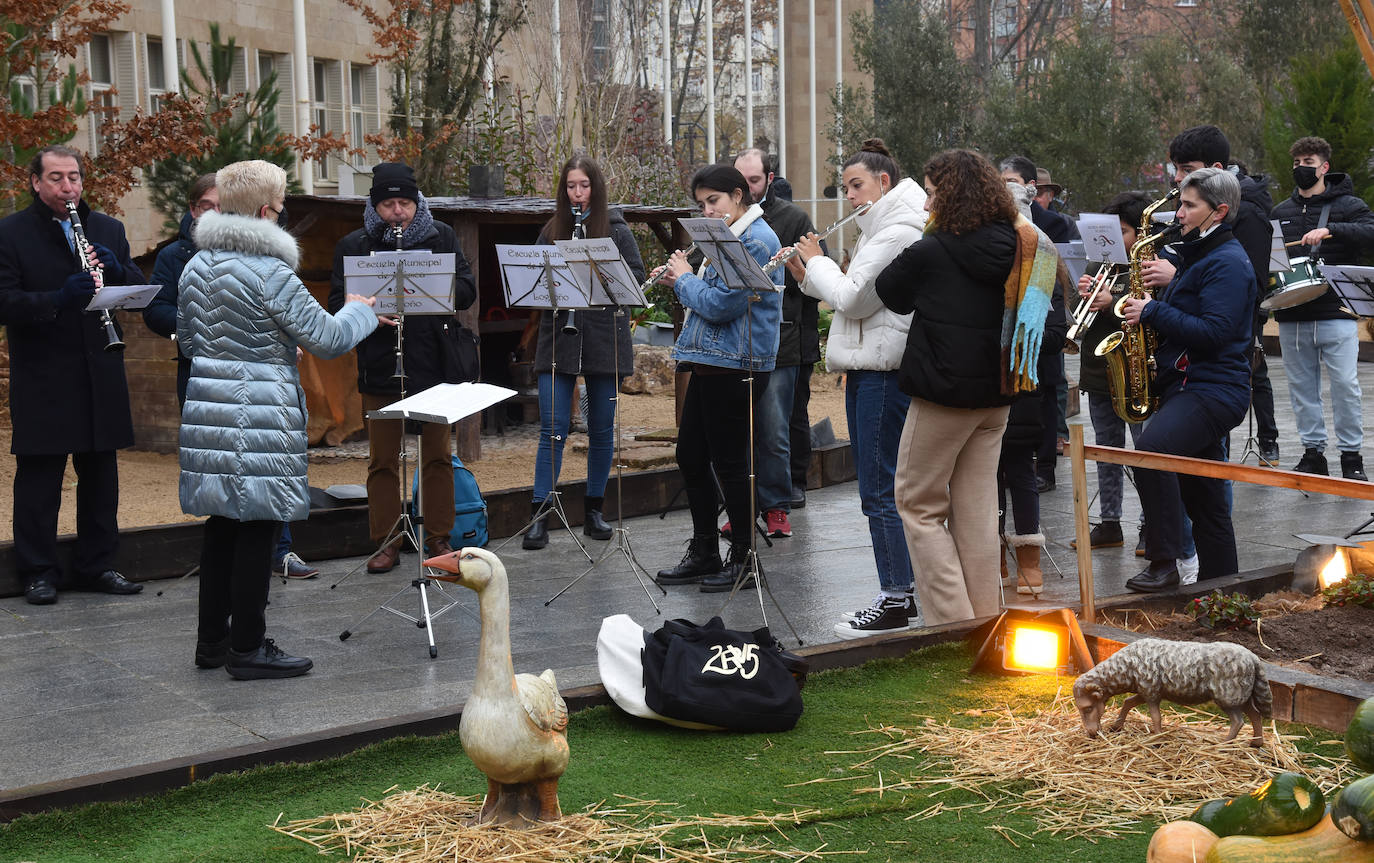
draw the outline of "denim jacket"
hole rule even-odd
[[[686,273],[675,281],[674,289],[678,299],[689,311],[672,352],[674,360],[718,367],[771,371],[775,366],[781,316],[781,292],[768,292],[752,302],[748,291],[729,289],[714,267],[707,265],[701,276]],[[748,221],[739,235],[746,249],[762,267],[781,249],[777,236],[760,216],[762,211],[755,207],[740,222]],[[772,273],[772,281],[780,287],[784,284],[784,270],[780,267]]]

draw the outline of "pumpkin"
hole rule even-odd
[[[1188,819],[1206,827],[1220,837],[1237,835],[1258,836],[1275,836],[1296,833],[1310,828],[1321,819],[1325,811],[1325,798],[1319,788],[1302,774],[1286,772],[1276,775],[1256,791],[1227,800],[1207,801],[1190,815]]]
[[[1157,829],[1150,840],[1147,852],[1147,863],[1200,863],[1219,838],[1210,829],[1191,821],[1178,821],[1164,824]]]
[[[1338,792],[1333,802],[1331,817],[1332,821],[1341,832],[1353,839],[1369,842],[1374,841],[1374,774],[1355,781]]]
[[[1367,773],[1374,773],[1374,697],[1365,700],[1358,706],[1345,734],[1345,748],[1352,762],[1361,770]]]
[[[1206,856],[1205,863],[1374,863],[1374,844],[1352,840],[1335,827],[1330,817],[1324,817],[1314,827],[1296,834],[1269,837],[1233,836],[1220,838]]]

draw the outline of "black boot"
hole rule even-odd
[[[1357,451],[1341,451],[1340,460],[1343,478],[1360,481],[1369,481],[1363,469],[1362,455]]]
[[[1293,471],[1325,476],[1329,475],[1327,461],[1321,450],[1311,447],[1307,447],[1298,463],[1294,466]]]
[[[547,546],[549,539],[549,533],[547,527],[547,512],[533,521],[527,530],[522,541],[522,548],[526,550],[538,550]],[[544,501],[534,501],[532,505],[532,513],[538,513]]]
[[[1164,560],[1162,561],[1152,561],[1147,569],[1142,571],[1127,581],[1125,586],[1131,591],[1141,593],[1156,593],[1174,589],[1180,585],[1180,576],[1175,560]]]
[[[688,550],[678,565],[672,568],[658,571],[656,580],[659,584],[672,585],[699,582],[705,577],[717,574],[722,569],[722,562],[719,554],[717,537],[713,534],[694,535],[688,544]]]
[[[607,540],[612,537],[613,531],[603,516],[604,497],[584,496],[584,515],[583,534],[589,538],[599,540]]]
[[[757,585],[754,575],[750,574],[740,582],[740,578],[747,563],[750,549],[748,545],[738,546],[732,544],[726,561],[720,572],[701,580],[701,592],[730,592],[738,580],[739,590],[755,589]]]

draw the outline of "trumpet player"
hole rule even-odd
[[[118,484],[116,450],[133,445],[132,421],[122,353],[105,350],[108,338],[99,316],[84,311],[100,284],[140,284],[144,277],[130,257],[123,224],[109,216],[91,211],[83,197],[84,157],[79,151],[61,145],[40,149],[28,167],[33,204],[0,222],[0,323],[6,324],[11,366],[12,451],[15,455],[13,536],[17,571],[30,604],[54,604],[59,585],[112,594],[134,594],[143,588],[116,572]],[[69,454],[79,481],[76,498],[78,543],[70,578],[64,578],[57,554],[58,519],[64,475]],[[68,202],[75,202],[91,248],[88,260],[77,260],[73,225],[67,213]]]
[[[1201,168],[1182,180],[1177,217],[1182,239],[1176,246],[1176,275],[1161,291],[1127,297],[1122,304],[1127,325],[1151,327],[1156,333],[1153,388],[1160,403],[1135,443],[1140,450],[1225,461],[1224,437],[1244,418],[1250,399],[1247,351],[1252,332],[1251,313],[1258,287],[1251,263],[1230,228],[1241,199],[1237,178],[1222,168]],[[1198,580],[1236,573],[1238,561],[1230,510],[1223,480],[1137,468],[1135,478],[1145,520],[1145,555],[1150,565],[1126,583],[1130,590],[1156,593],[1179,585],[1178,559],[1184,557],[1183,509],[1190,516],[1199,564]]]

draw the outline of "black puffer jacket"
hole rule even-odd
[[[407,394],[415,394],[439,383],[476,379],[476,337],[459,325],[456,315],[408,315],[405,320],[403,339]],[[375,395],[399,395],[401,391],[395,361],[396,328],[381,325],[357,346],[358,388],[360,392]],[[435,220],[422,239],[406,248],[425,249],[437,253],[455,253],[455,303],[457,309],[468,309],[476,299],[476,286],[469,266],[459,248],[455,232],[446,224]],[[336,246],[328,309],[335,313],[345,305],[344,257],[368,255],[377,250],[391,250],[395,245],[380,238],[385,229],[384,224],[376,237],[363,227],[345,236]],[[464,364],[473,363],[471,368],[455,369],[456,355],[468,357]]]
[[[818,300],[802,293],[790,271],[786,271],[777,359],[777,366],[784,367],[812,364],[820,360],[818,325],[819,321]],[[760,204],[764,211],[764,220],[774,230],[782,247],[792,246],[802,236],[815,230],[813,222],[805,210],[771,192]],[[822,241],[822,252],[827,250]]]
[[[886,306],[899,314],[914,313],[901,366],[899,384],[904,393],[949,407],[980,408],[1010,404],[1010,398],[1001,392],[1000,343],[1004,286],[1016,252],[1017,236],[1012,224],[998,221],[961,236],[937,231],[908,246],[876,279],[876,291]]]
[[[1308,198],[1301,197],[1295,189],[1291,196],[1274,207],[1271,217],[1278,220],[1286,242],[1297,240],[1317,227],[1323,207],[1330,204],[1326,227],[1332,234],[1317,247],[1316,254],[1326,264],[1357,264],[1368,254],[1374,242],[1374,215],[1364,201],[1353,194],[1353,184],[1347,174],[1331,172],[1325,175],[1325,188],[1323,192]],[[1280,322],[1354,318],[1343,307],[1340,298],[1329,289],[1325,294],[1311,301],[1290,308],[1275,311],[1275,316]],[[1289,253],[1296,256],[1303,252],[1298,246]]]
[[[628,314],[617,316],[611,307],[557,312],[560,329],[556,339],[559,374],[614,374],[618,371],[621,379],[633,373],[633,357]],[[642,283],[646,276],[635,238],[619,209],[611,206],[608,211],[611,238],[637,280]],[[548,310],[541,313],[534,369],[540,373],[549,373],[552,367],[554,336],[553,329],[554,311]],[[562,331],[569,314],[573,314],[577,334],[569,334]],[[551,242],[541,233],[539,243]]]

